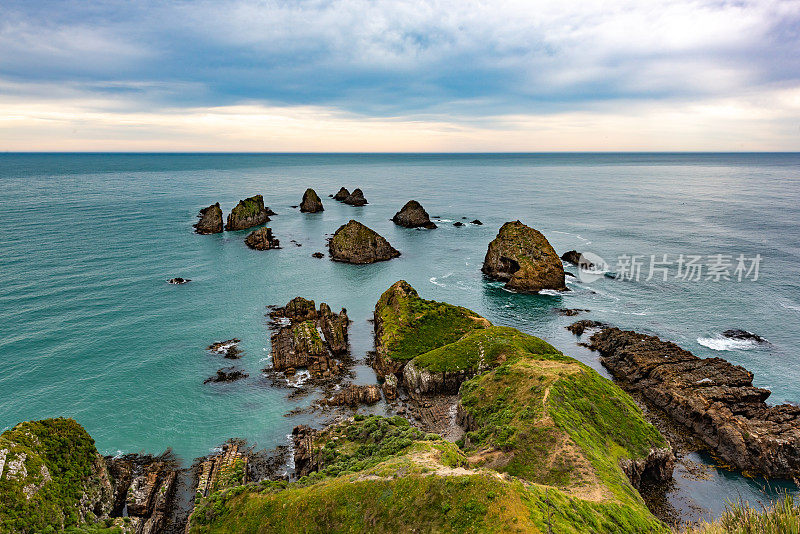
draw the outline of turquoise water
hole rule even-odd
[[[23,420],[63,415],[74,417],[88,429],[102,452],[173,449],[186,460],[205,454],[228,437],[244,437],[265,448],[286,442],[286,436],[302,418],[283,416],[294,407],[307,405],[313,399],[287,400],[287,392],[259,376],[270,348],[264,308],[299,295],[349,309],[354,357],[361,360],[372,345],[370,316],[378,296],[396,280],[407,279],[423,296],[470,307],[496,323],[513,326],[542,337],[601,371],[595,355],[580,347],[564,327],[575,319],[554,314],[555,307],[592,309],[586,316],[676,341],[699,356],[721,356],[754,372],[756,384],[773,390],[773,402],[800,402],[800,352],[796,351],[800,311],[800,154],[552,154],[506,155],[216,155],[0,154],[1,257],[0,316],[0,430]],[[543,232],[559,253],[572,249],[597,253],[614,266],[619,255],[740,254],[762,257],[758,281],[625,281],[604,277],[592,283],[571,282],[571,292],[561,295],[516,295],[482,279],[480,267],[487,245],[504,221],[519,219]],[[226,215],[239,199],[258,193],[277,214],[270,224],[284,249],[266,252],[251,251],[242,243],[247,231],[199,237],[190,228],[199,209],[219,200]],[[352,217],[383,234],[403,254],[398,260],[357,267],[311,258],[312,252],[325,251],[325,237]],[[238,336],[246,355],[238,362],[251,376],[233,384],[203,385],[203,380],[227,362],[204,351],[209,343]],[[388,219],[411,197],[447,221],[432,232],[395,227]],[[758,495],[757,483],[719,472],[702,504],[717,511],[724,496]],[[727,328],[744,328],[767,338],[771,345],[736,347],[717,338]],[[337,203],[327,197],[341,186],[362,188],[370,204],[360,209]],[[306,187],[314,187],[325,203],[326,212],[307,216],[294,209]],[[375,381],[370,369],[357,367],[357,382]],[[480,219],[485,225],[451,226],[463,217]],[[181,287],[164,282],[175,275],[193,279]]]

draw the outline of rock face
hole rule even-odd
[[[673,419],[691,429],[716,454],[737,468],[768,477],[792,478],[800,476],[800,407],[791,405],[768,406],[765,402],[771,392],[766,389],[753,387],[753,374],[720,358],[702,359],[670,342],[663,341],[656,337],[608,327],[590,337],[589,347],[601,353],[601,361],[626,389],[640,395],[668,413]]]
[[[620,462],[620,466],[630,481],[632,486],[640,491],[643,482],[653,481],[654,482],[662,482],[671,479],[674,468],[675,457],[670,447],[660,447],[651,449],[647,457],[634,460],[623,458]]]
[[[491,278],[506,282],[506,288],[525,292],[537,292],[544,289],[557,290],[566,290],[564,270],[560,259],[544,235],[518,221],[504,223],[497,236],[489,245],[484,261],[482,272]]]
[[[329,250],[332,260],[356,264],[366,264],[388,260],[400,256],[400,252],[393,248],[386,239],[361,223],[351,219],[347,224],[340,227],[329,241]]]
[[[764,338],[758,335],[748,331],[740,329],[728,329],[723,332],[722,335],[730,339],[734,339],[744,341],[752,341],[756,343],[763,344],[768,344],[769,342]]]
[[[328,378],[340,373],[343,365],[339,360],[348,354],[348,335],[349,319],[344,308],[336,315],[327,304],[321,303],[317,311],[314,301],[296,297],[284,307],[273,310],[270,314],[276,330],[271,336],[272,352],[272,370],[286,372],[292,369],[307,368],[313,378]]]
[[[270,228],[263,227],[254,231],[247,236],[244,243],[250,248],[257,250],[264,250],[281,248],[279,240],[274,237]]]
[[[219,203],[215,203],[214,205],[201,209],[198,216],[200,220],[194,225],[196,233],[201,234],[206,234],[221,233],[223,230],[223,215]]]
[[[262,195],[256,195],[240,201],[228,216],[225,230],[232,231],[245,229],[263,224],[269,221],[269,216],[275,214],[269,208],[265,207]]]
[[[323,205],[321,200],[317,194],[313,189],[310,188],[305,191],[300,207],[300,212],[311,213],[315,213],[324,211]]]
[[[163,532],[167,524],[176,486],[178,463],[169,452],[159,457],[145,455],[131,454],[119,457],[106,457],[115,483],[114,491],[115,499],[114,505],[115,515],[120,516],[124,509],[135,524],[137,532],[153,534]]]
[[[333,196],[334,200],[340,201],[344,201],[346,199],[350,196],[350,192],[345,188],[341,187],[339,191],[334,195]]]
[[[337,391],[331,398],[326,400],[325,404],[332,406],[344,406],[355,407],[361,404],[371,405],[376,403],[381,400],[381,395],[379,387],[375,385],[362,385],[360,386],[351,384]]]
[[[416,228],[421,227],[429,229],[434,229],[438,227],[430,220],[430,217],[420,203],[415,200],[409,200],[400,211],[395,214],[392,220],[395,224],[408,228]]]
[[[361,189],[357,188],[349,195],[345,198],[343,202],[349,205],[356,206],[362,206],[368,203]]]
[[[580,253],[574,250],[572,250],[565,253],[561,256],[561,259],[566,262],[580,267],[584,269],[590,269],[595,266]]]

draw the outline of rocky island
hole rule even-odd
[[[194,226],[196,233],[201,234],[208,234],[221,233],[223,230],[223,214],[218,202],[213,205],[202,209],[201,208],[198,218],[200,219]]]
[[[393,248],[386,239],[358,221],[352,220],[340,227],[329,241],[329,249],[331,260],[357,264],[366,264],[388,260],[400,256],[400,252]]]
[[[335,194],[331,196],[337,201],[343,201],[350,196],[350,192],[344,187],[341,187],[339,191]]]
[[[310,188],[305,191],[300,207],[300,211],[306,213],[315,213],[324,211],[323,205],[321,200],[317,194],[313,189]]]
[[[524,292],[538,292],[546,289],[562,291],[566,290],[564,269],[561,260],[543,234],[518,221],[504,223],[497,236],[489,245],[483,264],[482,271],[487,277],[505,282],[505,287],[512,290]]]
[[[410,200],[404,205],[402,209],[393,216],[392,221],[396,224],[408,228],[420,228],[433,229],[437,228],[436,224],[431,221],[428,214],[419,202],[415,200]]]
[[[267,250],[280,248],[280,243],[278,239],[274,237],[270,228],[262,227],[250,233],[245,240],[245,244],[250,248],[257,250]]]
[[[353,206],[363,206],[368,203],[361,189],[357,188],[351,193],[343,200],[344,203]]]
[[[269,221],[269,216],[276,214],[266,207],[262,195],[256,195],[239,201],[228,216],[225,230],[232,231],[240,230],[261,225]]]

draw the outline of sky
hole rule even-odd
[[[800,151],[800,0],[604,0],[434,0],[156,1],[101,0],[0,0],[0,151],[181,151],[330,152],[720,151]]]

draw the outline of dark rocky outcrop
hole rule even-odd
[[[349,195],[342,201],[346,204],[354,206],[363,206],[368,203],[361,189],[357,188]]]
[[[239,359],[242,355],[242,351],[237,347],[241,340],[237,338],[233,338],[226,341],[212,343],[207,348],[208,351],[213,353],[222,355],[227,359]]]
[[[344,201],[346,199],[350,196],[350,192],[345,188],[341,187],[339,191],[334,195],[333,196],[334,200],[340,201]]]
[[[115,497],[114,508],[116,517],[123,515],[123,508],[134,524],[135,532],[144,533],[162,533],[166,527],[176,486],[178,463],[169,451],[158,458],[148,455],[130,454],[114,458],[108,457],[107,461],[114,480],[114,493]]]
[[[272,371],[285,372],[299,368],[307,368],[314,378],[329,378],[340,373],[343,367],[341,359],[348,354],[348,335],[349,319],[344,308],[336,315],[327,304],[321,303],[318,311],[313,300],[295,297],[285,307],[275,309],[270,314],[276,331],[271,335],[272,353]]]
[[[605,328],[609,326],[602,322],[594,320],[584,319],[576,322],[566,327],[565,328],[577,336],[581,336],[585,330],[590,329]]]
[[[221,209],[219,203],[215,203],[214,205],[201,209],[198,218],[200,219],[194,226],[196,233],[201,234],[208,234],[221,233],[223,230],[223,214]]]
[[[469,222],[472,224],[477,225],[483,225],[483,224],[480,220],[476,219]]]
[[[483,263],[482,272],[491,278],[506,282],[506,288],[518,291],[537,292],[544,289],[557,290],[566,290],[564,270],[560,259],[544,235],[518,221],[504,223],[496,238],[490,243]]]
[[[575,316],[582,312],[588,312],[591,310],[586,309],[582,309],[574,308],[576,309],[562,308],[556,308],[555,311],[558,314],[564,316]]]
[[[721,334],[726,338],[744,341],[752,341],[756,343],[765,344],[769,343],[766,339],[758,335],[748,331],[740,329],[728,329]]]
[[[410,200],[404,205],[402,209],[395,214],[392,220],[395,224],[408,228],[420,228],[434,229],[437,227],[430,219],[428,214],[419,202],[415,200]]]
[[[377,403],[381,398],[380,388],[375,385],[355,385],[351,384],[335,392],[332,397],[323,402],[330,406],[343,406],[356,407],[361,404],[371,405]]]
[[[457,221],[453,223],[454,228],[455,227],[463,227],[464,225],[465,224],[459,221]]]
[[[800,407],[793,405],[768,406],[764,401],[771,395],[769,390],[752,386],[753,374],[720,358],[701,359],[673,343],[655,337],[615,328],[606,328],[590,337],[589,347],[600,352],[603,365],[619,380],[622,387],[638,395],[662,409],[676,421],[689,428],[718,456],[734,466],[747,472],[769,477],[792,478],[800,476]]]
[[[298,478],[305,476],[318,469],[321,460],[314,452],[314,438],[317,433],[317,431],[306,425],[297,425],[292,432],[292,437],[294,448],[294,454],[295,476]]]
[[[217,370],[216,374],[208,378],[204,382],[204,384],[211,383],[232,382],[243,378],[247,378],[249,375],[243,371],[235,368],[236,367],[227,367]]]
[[[670,480],[674,469],[675,459],[674,453],[670,447],[661,447],[651,449],[647,457],[634,460],[627,458],[620,459],[620,466],[630,481],[632,486],[638,490],[642,488],[643,483],[652,482],[662,482]]]
[[[167,283],[174,285],[180,285],[185,284],[191,281],[191,279],[185,279],[181,277],[176,277],[168,280]]]
[[[311,255],[311,256],[315,258],[320,259],[324,258],[324,254],[321,252],[316,252]]]
[[[583,254],[578,252],[574,250],[572,250],[565,253],[561,256],[561,260],[574,265],[578,266],[583,269],[590,269],[594,267],[594,264],[584,257]]]
[[[321,200],[317,194],[313,189],[310,188],[305,191],[300,207],[300,212],[311,213],[315,213],[324,211],[323,205]]]
[[[245,229],[263,224],[269,221],[269,216],[275,214],[269,208],[264,206],[263,195],[256,195],[240,201],[228,216],[225,230],[232,231]]]
[[[280,248],[280,241],[273,236],[271,228],[266,227],[262,227],[250,233],[245,240],[245,244],[250,248],[257,250],[267,250]]]
[[[333,260],[357,264],[366,264],[389,260],[399,256],[400,252],[393,248],[386,239],[358,221],[351,220],[346,224],[340,227],[329,241],[329,252]]]

